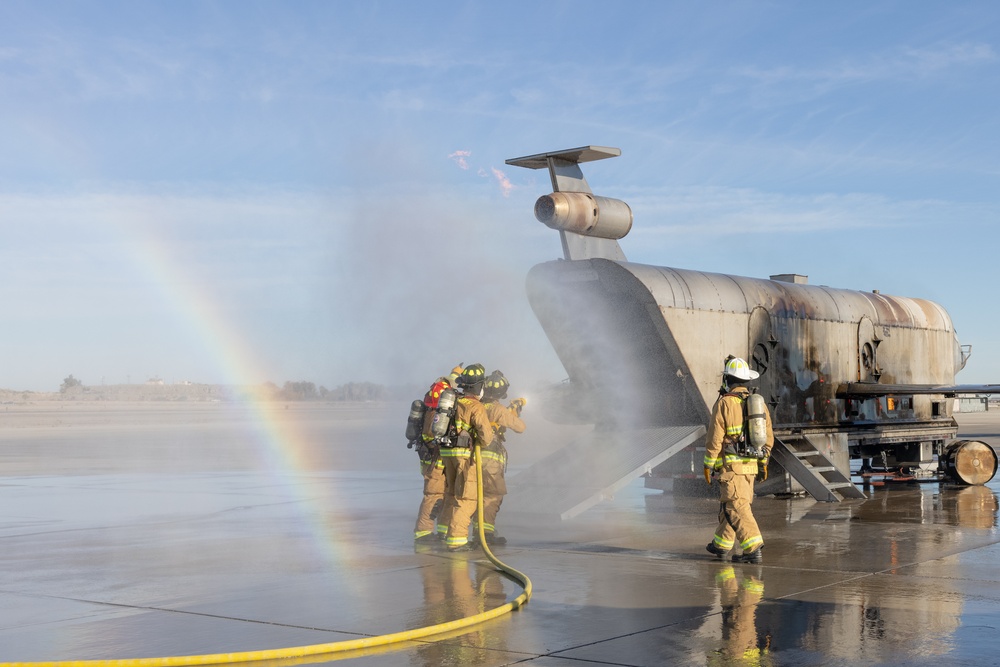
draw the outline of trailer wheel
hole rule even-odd
[[[947,445],[942,456],[943,466],[945,474],[954,481],[961,484],[976,485],[983,485],[989,482],[995,475],[998,465],[998,458],[992,447],[980,441],[968,440],[958,440]]]

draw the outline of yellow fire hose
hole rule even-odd
[[[523,606],[531,598],[532,584],[528,577],[498,560],[490,550],[486,542],[483,515],[483,489],[480,447],[476,445],[474,455],[477,474],[477,519],[479,542],[490,561],[501,571],[519,582],[523,588],[522,594],[509,603],[479,614],[436,625],[384,635],[331,643],[243,652],[151,658],[97,660],[80,660],[37,662],[1,662],[0,667],[170,667],[190,665],[207,665],[250,662],[342,653],[419,639],[472,626],[500,616]]]

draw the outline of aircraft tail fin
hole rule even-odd
[[[625,202],[594,196],[580,168],[581,163],[618,156],[622,153],[618,148],[595,146],[584,146],[505,160],[508,165],[534,169],[548,168],[554,193],[541,197],[535,205],[535,216],[547,226],[559,230],[565,259],[584,259],[601,258],[625,262],[625,256],[617,241],[629,231],[632,221],[631,210]]]

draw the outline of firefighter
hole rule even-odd
[[[441,449],[446,483],[444,511],[448,519],[448,528],[445,542],[449,551],[468,551],[476,548],[468,543],[468,531],[471,519],[477,508],[478,480],[473,454],[477,444],[482,448],[488,447],[493,441],[493,430],[486,409],[481,402],[486,380],[485,368],[480,364],[473,364],[465,367],[457,379],[457,384],[462,393],[456,404],[454,421],[456,436],[454,440],[444,444]]]
[[[418,511],[414,534],[415,543],[424,543],[442,539],[446,530],[446,518],[442,517],[441,523],[445,525],[436,525],[435,518],[438,517],[444,501],[445,485],[444,464],[440,456],[440,443],[425,429],[420,436],[421,442],[417,448],[420,459],[421,472],[424,479],[423,496]],[[438,378],[423,398],[426,408],[436,408],[442,391],[450,387],[454,388],[458,376],[462,371],[462,365],[457,365],[448,376]],[[433,411],[429,409],[425,416],[425,420],[433,419]]]
[[[752,371],[746,361],[740,358],[732,358],[726,363],[723,378],[727,392],[716,401],[706,437],[706,449],[703,463],[706,482],[710,484],[714,474],[718,473],[720,492],[719,524],[712,541],[705,547],[710,553],[722,557],[734,548],[734,538],[739,540],[743,553],[733,557],[732,562],[758,563],[762,561],[763,539],[751,510],[755,478],[763,480],[767,478],[767,463],[774,440],[770,415],[767,409],[763,408],[763,417],[766,421],[766,441],[759,451],[754,452],[744,431],[745,405],[750,394],[747,383],[759,377],[759,373]]]
[[[483,399],[494,433],[493,443],[481,450],[483,478],[483,525],[486,543],[490,545],[506,545],[506,538],[497,534],[495,526],[496,517],[507,491],[504,478],[507,462],[507,452],[504,445],[506,432],[508,428],[517,433],[523,433],[526,427],[520,416],[521,410],[526,404],[526,399],[522,398],[513,399],[509,406],[502,405],[500,401],[507,397],[509,382],[501,371],[497,370],[491,374],[486,383]]]

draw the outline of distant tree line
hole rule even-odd
[[[368,382],[362,382],[358,383],[349,383],[338,387],[332,390],[328,390],[323,387],[320,388],[320,398],[325,400],[336,401],[372,401],[385,400],[388,396],[388,390],[384,386]]]
[[[321,385],[317,387],[313,382],[303,381],[286,381],[280,390],[275,387],[274,397],[279,400],[298,401],[376,401],[388,399],[389,395],[387,388],[381,385],[366,382],[345,384],[331,390]]]
[[[85,398],[101,400],[205,400],[232,399],[240,396],[266,400],[297,401],[323,401],[350,402],[379,401],[393,398],[393,393],[383,385],[367,382],[353,382],[339,386],[332,390],[308,381],[286,381],[281,388],[269,381],[255,387],[236,388],[227,386],[186,383],[168,385],[159,380],[133,385],[104,385],[93,387],[86,385],[80,380],[69,374],[60,385],[60,394],[68,399]]]
[[[389,392],[384,386],[370,382],[350,382],[341,385],[335,389],[328,389],[321,385],[317,387],[315,383],[303,380],[299,382],[286,382],[280,389],[271,382],[265,383],[266,390],[264,394],[276,400],[283,401],[382,401],[389,398]]]

